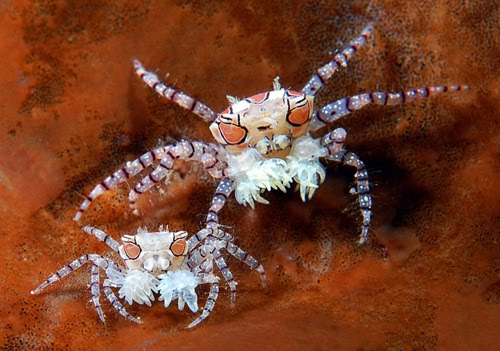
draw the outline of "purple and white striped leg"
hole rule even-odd
[[[365,93],[349,97],[343,98],[327,105],[314,113],[312,119],[309,129],[311,133],[329,124],[354,111],[362,108],[369,104],[394,106],[406,103],[410,103],[418,99],[422,99],[434,96],[441,93],[467,90],[471,87],[468,85],[454,85],[448,86],[427,87],[395,93],[376,92],[370,93]]]
[[[89,234],[94,236],[99,240],[103,242],[110,247],[113,251],[118,252],[118,248],[121,245],[106,233],[105,232],[94,227],[88,226],[86,226],[82,228],[82,230]]]
[[[314,96],[327,80],[331,78],[340,67],[346,67],[348,60],[352,58],[357,51],[367,42],[372,33],[372,26],[370,25],[363,30],[359,36],[350,42],[348,46],[344,48],[342,52],[337,54],[334,59],[318,69],[316,73],[311,78],[306,85],[302,88],[302,92],[307,95]]]
[[[163,146],[162,148],[158,148],[144,154],[134,161],[128,161],[124,167],[107,177],[93,189],[83,202],[72,220],[78,221],[84,212],[97,197],[109,190],[114,188],[128,179],[142,171],[145,168],[153,164],[154,162],[163,158],[165,152]]]
[[[338,152],[330,154],[329,150],[326,146],[324,151],[329,153],[325,158],[351,166],[356,168],[355,178],[356,182],[356,191],[363,219],[362,231],[359,240],[359,244],[365,243],[368,237],[369,226],[371,222],[372,206],[372,201],[369,184],[368,175],[364,162],[360,160],[358,156],[352,152],[348,152],[344,149]]]
[[[89,260],[93,262],[104,269],[108,267],[107,259],[99,255],[93,254],[86,254],[76,259],[60,269],[52,276],[30,293],[32,294],[36,294],[38,293],[49,285],[50,285],[61,279],[74,271],[79,268]]]
[[[236,298],[236,288],[237,284],[234,280],[234,278],[227,264],[218,249],[213,252],[214,259],[217,266],[222,274],[222,275],[226,281],[230,289],[231,293],[231,302],[234,302]]]
[[[143,81],[157,92],[157,93],[174,102],[178,105],[192,112],[202,118],[206,122],[210,122],[214,121],[217,115],[214,111],[201,102],[189,96],[184,93],[166,85],[160,80],[156,74],[146,70],[138,60],[133,61],[136,73]]]
[[[216,303],[217,298],[219,293],[219,283],[215,282],[211,285],[209,294],[201,315],[191,323],[189,324],[187,328],[191,328],[197,325],[205,319],[210,315]]]
[[[208,212],[206,223],[208,228],[217,228],[219,221],[218,214],[222,208],[227,202],[229,197],[233,190],[233,181],[229,178],[223,178],[220,182],[213,197],[212,202],[210,208]]]
[[[187,240],[188,252],[190,252],[194,250],[196,246],[198,246],[202,242],[209,236],[212,236],[220,240],[233,241],[234,237],[230,234],[218,229],[210,227],[211,228],[206,228],[201,230]]]
[[[267,280],[265,272],[263,267],[260,262],[246,252],[241,249],[236,245],[227,241],[223,242],[227,251],[228,252],[237,259],[249,266],[252,269],[257,271],[260,275],[263,286],[267,286]]]
[[[127,319],[131,321],[139,324],[143,323],[137,316],[137,318],[130,315],[119,301],[116,296],[113,292],[111,288],[112,287],[112,283],[107,279],[106,279],[103,284],[103,290],[106,296],[112,305],[114,309]]]
[[[221,155],[215,156],[219,153],[212,145],[197,141],[191,142],[180,142],[174,145],[168,145],[163,148],[164,152],[163,156],[157,168],[147,176],[140,181],[129,194],[128,198],[131,207],[136,215],[137,214],[136,203],[138,197],[144,193],[167,176],[174,166],[175,160],[180,159],[184,160],[201,162],[206,170],[214,177],[222,177],[224,170],[227,166],[222,164],[224,161]]]
[[[325,149],[325,155],[327,154],[329,155],[337,153],[341,151],[344,145],[347,136],[347,132],[342,128],[338,128],[328,133],[320,139],[321,145],[327,148],[328,154]]]
[[[105,317],[99,302],[100,290],[100,285],[99,287],[100,282],[99,277],[99,268],[100,267],[95,264],[93,264],[91,270],[91,280],[90,289],[91,287],[92,300],[96,310],[100,318],[103,323],[105,322]]]
[[[31,291],[31,295],[37,294],[51,284],[63,278],[69,274],[73,272],[89,261],[93,262],[97,266],[105,270],[107,268],[111,266],[118,271],[123,272],[124,268],[115,262],[112,261],[108,258],[99,255],[93,254],[87,254],[79,257],[75,260],[69,263],[65,266],[60,269],[51,277],[38,286],[35,290]]]

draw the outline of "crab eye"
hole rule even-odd
[[[269,96],[269,92],[264,92],[266,93],[260,93],[252,96],[246,99],[247,100],[250,102],[255,103],[262,103],[267,100]]]
[[[123,246],[124,250],[126,254],[130,259],[134,259],[138,258],[141,252],[141,248],[137,245],[132,243],[125,243]]]
[[[310,102],[304,99],[306,103],[301,102],[293,107],[289,109],[287,114],[286,119],[292,126],[298,126],[302,125],[308,121],[310,117],[310,113],[311,109]]]
[[[219,123],[219,130],[221,135],[227,143],[233,145],[242,143],[245,139],[247,134],[247,130],[245,127],[237,126],[233,124],[229,124]]]
[[[183,239],[179,239],[173,242],[170,247],[171,252],[176,256],[180,256],[184,254],[186,247],[186,241],[183,237]]]
[[[267,110],[267,108],[265,107],[261,107],[260,110],[260,112],[266,112]]]

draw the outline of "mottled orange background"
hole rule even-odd
[[[498,9],[494,1],[314,1],[6,1],[0,2],[0,198],[1,236],[4,249],[1,274],[0,333],[1,350],[253,350],[491,350],[500,348],[499,162]],[[239,283],[236,305],[232,306],[224,287],[212,316],[192,331],[183,328],[196,317],[173,306],[166,311],[159,302],[151,308],[134,305],[128,309],[145,322],[138,326],[117,315],[103,299],[108,322],[103,326],[89,301],[89,265],[34,297],[28,293],[62,265],[85,253],[107,253],[106,246],[82,232],[72,218],[85,193],[121,164],[160,144],[184,138],[212,141],[207,125],[190,113],[158,97],[134,75],[131,62],[136,57],[171,83],[221,112],[227,105],[226,94],[244,97],[272,88],[272,79],[279,73],[283,86],[301,89],[316,67],[326,62],[335,48],[342,47],[373,19],[377,23],[373,40],[318,95],[317,106],[360,92],[402,90],[426,85],[472,83],[472,91],[451,94],[401,107],[369,107],[336,123],[349,131],[347,147],[361,156],[371,171],[374,201],[374,220],[370,243],[361,247],[355,245],[361,220],[354,197],[348,194],[354,170],[333,165],[328,168],[328,179],[310,203],[303,204],[295,192],[265,194],[272,204],[252,210],[232,203],[221,213],[223,223],[237,236],[237,243],[262,261],[269,277],[269,288],[260,288],[258,275],[233,258],[228,261]],[[126,204],[127,185],[98,199],[81,221],[105,229],[116,238],[142,225],[170,224],[170,229],[194,231],[200,229],[216,184],[198,166],[181,163],[168,184],[146,196],[141,203],[143,216],[133,217]],[[203,287],[199,296],[203,303],[208,291]]]

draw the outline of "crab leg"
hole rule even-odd
[[[344,128],[338,128],[327,134],[321,138],[321,145],[327,147],[329,155],[337,153],[341,151],[344,145],[347,134]]]
[[[219,286],[217,282],[215,282],[211,284],[209,295],[206,302],[201,315],[191,323],[189,324],[187,328],[191,328],[197,325],[209,316],[213,309],[216,303],[217,298],[219,293]]]
[[[453,85],[447,86],[427,87],[395,93],[376,92],[370,93],[365,93],[358,95],[343,98],[325,106],[313,114],[312,120],[309,129],[310,132],[314,132],[327,124],[329,124],[354,111],[360,109],[369,104],[393,106],[412,102],[416,100],[434,96],[441,93],[465,90],[471,88],[467,85]]]
[[[181,142],[175,145],[169,145],[164,147],[164,154],[158,167],[152,172],[140,181],[129,194],[129,203],[135,214],[137,214],[137,210],[135,206],[138,197],[166,177],[173,168],[176,159],[191,160],[201,162],[206,170],[215,178],[219,178],[224,176],[224,171],[227,166],[218,151],[212,145],[199,142]]]
[[[157,92],[157,93],[174,102],[178,105],[194,113],[200,117],[206,122],[212,122],[216,117],[216,113],[211,109],[201,102],[189,96],[184,93],[166,85],[160,80],[156,74],[146,70],[138,60],[133,61],[136,73],[143,81]]]
[[[215,262],[227,283],[230,289],[231,293],[231,301],[234,302],[236,297],[236,288],[237,284],[234,280],[234,278],[227,264],[219,251],[220,250],[215,250],[213,254]]]
[[[118,252],[118,247],[119,249],[120,244],[103,231],[93,227],[89,226],[86,226],[82,228],[82,230],[89,234],[94,236],[99,240],[103,242],[110,247],[113,251]]]
[[[205,261],[213,258],[216,264],[230,288],[232,296],[230,300],[234,301],[235,297],[237,283],[234,280],[233,276],[219,250],[222,249],[226,249],[230,254],[250,267],[258,271],[261,276],[262,283],[266,286],[266,276],[263,268],[259,261],[244,251],[240,249],[237,245],[233,244],[226,240],[219,240],[212,236],[208,236],[206,243],[190,253],[185,262],[189,270],[196,271]]]
[[[368,175],[364,162],[355,154],[351,152],[348,152],[344,149],[335,153],[331,153],[329,148],[325,147],[325,152],[329,152],[325,158],[351,166],[356,168],[355,178],[356,180],[356,193],[357,193],[361,211],[363,218],[362,232],[359,241],[360,245],[367,241],[369,228],[371,220],[372,199],[371,199]]]
[[[103,323],[105,322],[105,317],[99,302],[100,291],[99,282],[99,268],[100,267],[95,264],[93,264],[91,270],[91,283],[90,287],[91,287],[92,300],[94,304],[96,310],[100,318]]]
[[[93,254],[86,254],[76,259],[60,269],[52,276],[30,293],[33,294],[37,294],[46,287],[61,279],[74,271],[79,268],[85,263],[90,260],[100,267],[104,268],[104,269],[108,267],[107,259],[99,255]]]
[[[236,245],[232,243],[227,241],[223,241],[223,243],[230,254],[253,269],[259,272],[261,277],[262,284],[265,286],[267,280],[265,272],[260,262],[246,252],[241,249]]]
[[[197,245],[198,245],[209,236],[215,237],[221,240],[233,241],[234,239],[232,235],[221,230],[219,230],[214,227],[209,227],[211,228],[206,228],[201,230],[187,240],[188,248],[188,252],[192,252]]]
[[[116,296],[111,289],[112,284],[111,283],[108,279],[106,279],[103,284],[103,291],[115,310],[117,311],[123,316],[131,321],[140,324],[143,322],[138,318],[134,317],[130,315],[119,301]]]
[[[153,164],[153,162],[162,159],[165,152],[164,147],[158,148],[144,154],[134,161],[128,161],[125,166],[106,178],[92,190],[83,202],[72,220],[78,221],[83,213],[90,205],[93,200],[107,191],[126,181],[126,180],[142,171],[145,168]]]
[[[218,214],[222,208],[226,203],[229,197],[233,190],[233,181],[229,178],[223,178],[220,182],[213,197],[212,201],[207,217],[207,227],[213,228],[218,226],[219,221]]]
[[[77,221],[95,199],[107,191],[116,187],[154,163],[156,161],[161,160],[160,166],[156,169],[138,185],[134,189],[129,195],[129,199],[131,199],[131,207],[135,203],[137,196],[144,192],[168,174],[168,167],[173,167],[173,162],[176,158],[201,162],[211,175],[219,178],[224,176],[224,172],[225,166],[223,156],[210,144],[199,142],[188,142],[186,141],[153,150],[144,154],[136,160],[127,162],[125,166],[106,178],[91,191],[79,208],[73,219]]]
[[[306,85],[302,88],[302,92],[307,95],[314,96],[327,80],[331,78],[336,71],[341,67],[346,67],[348,60],[352,58],[357,50],[359,50],[368,40],[372,33],[372,26],[370,25],[365,28],[358,37],[351,41],[347,47],[342,52],[337,54],[334,59],[318,69],[316,73],[311,78]]]

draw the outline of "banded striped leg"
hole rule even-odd
[[[134,161],[128,161],[124,167],[107,177],[93,189],[83,202],[72,220],[78,221],[87,208],[89,207],[92,201],[100,195],[124,182],[131,177],[137,174],[145,168],[153,164],[153,162],[162,159],[165,152],[163,147],[151,151],[144,154]]]
[[[59,280],[66,276],[74,271],[79,268],[89,260],[93,262],[104,269],[108,266],[107,259],[101,256],[94,254],[86,254],[71,262],[57,271],[56,273],[31,292],[31,294],[37,294],[46,287]]]
[[[234,302],[237,283],[234,280],[232,274],[220,253],[219,249],[226,249],[230,254],[250,267],[260,273],[262,284],[266,286],[266,276],[263,268],[259,261],[244,251],[240,249],[237,245],[233,244],[226,240],[219,240],[210,236],[206,239],[206,243],[190,253],[185,262],[186,266],[192,271],[196,271],[208,260],[214,259],[217,266],[230,287],[232,295],[232,300]]]
[[[222,177],[227,166],[222,155],[219,155],[217,150],[211,145],[200,142],[181,142],[174,145],[169,145],[164,147],[164,155],[160,162],[159,166],[152,172],[141,180],[129,194],[128,198],[131,207],[136,215],[138,213],[135,205],[139,196],[148,190],[167,176],[174,166],[175,160],[179,159],[197,161],[202,163],[204,167],[213,177],[218,178]]]
[[[199,324],[200,323],[210,315],[216,303],[217,298],[219,293],[219,285],[216,281],[211,285],[209,294],[201,315],[191,323],[189,324],[187,328],[191,328]]]
[[[347,132],[342,128],[338,128],[328,133],[320,139],[321,145],[326,147],[325,154],[325,155],[329,155],[337,153],[341,151],[344,145],[347,136]]]
[[[213,197],[212,202],[210,208],[208,212],[206,223],[207,223],[207,227],[214,228],[218,227],[219,221],[218,214],[222,208],[226,203],[229,197],[233,190],[233,181],[229,178],[223,178],[220,182]]]
[[[208,236],[204,244],[199,247],[188,254],[185,264],[190,270],[195,270],[206,260],[215,257],[215,252],[224,249],[233,256],[261,274],[261,279],[264,285],[265,285],[266,278],[264,270],[259,261],[234,244],[226,240],[220,240],[212,236]]]
[[[105,317],[99,302],[100,291],[99,282],[99,266],[98,266],[94,264],[92,265],[91,274],[91,283],[90,287],[91,287],[92,300],[96,310],[100,318],[103,323],[105,322]]]
[[[372,199],[371,199],[368,175],[364,162],[360,160],[358,156],[351,152],[346,152],[346,150],[342,150],[339,152],[330,154],[325,158],[351,166],[356,168],[355,178],[356,180],[356,190],[363,219],[362,231],[359,240],[359,244],[362,244],[366,242],[368,235],[369,228],[371,220],[372,208]]]
[[[263,286],[267,286],[267,280],[265,272],[263,267],[260,262],[246,252],[241,249],[236,245],[230,242],[226,241],[222,243],[224,243],[228,252],[237,259],[244,263],[254,270],[256,270],[260,275]]]
[[[208,236],[212,236],[217,238],[221,240],[233,241],[234,237],[230,234],[218,229],[214,228],[205,228],[196,233],[196,234],[187,240],[188,252],[191,252],[198,245],[205,240]]]
[[[219,251],[220,250],[215,250],[213,254],[215,262],[227,283],[230,289],[231,293],[231,302],[234,302],[236,298],[236,289],[237,283],[234,279],[232,274],[227,264]]]
[[[187,267],[192,271],[197,272],[200,268],[204,271],[212,271],[211,264],[213,259],[215,262],[229,286],[231,291],[231,301],[235,301],[236,287],[237,284],[234,280],[232,274],[216,246],[219,241],[213,238],[208,238],[209,243],[203,245],[196,250],[192,254],[191,253],[186,261]],[[205,262],[210,261],[208,266]]]
[[[134,317],[130,315],[119,301],[116,296],[111,289],[112,285],[112,283],[107,279],[106,279],[103,284],[103,290],[106,296],[112,305],[114,309],[127,319],[131,321],[139,324],[143,323],[140,319],[139,317]]]
[[[89,226],[86,226],[81,229],[83,230],[87,233],[94,236],[98,239],[103,242],[110,247],[113,251],[118,252],[118,247],[119,249],[120,244],[103,231],[93,227]]]
[[[352,58],[357,51],[367,42],[372,33],[372,26],[370,25],[365,28],[358,37],[351,41],[347,47],[342,52],[337,54],[334,59],[318,69],[316,73],[311,78],[306,85],[302,88],[302,92],[307,95],[314,96],[327,80],[331,78],[340,67],[346,67],[348,60]]]
[[[376,92],[357,95],[350,97],[343,98],[327,105],[314,113],[312,119],[309,129],[310,132],[314,132],[327,124],[331,123],[352,112],[360,109],[369,104],[394,106],[406,103],[410,103],[416,100],[434,96],[443,92],[466,90],[470,88],[468,85],[454,85],[448,86],[427,87],[395,93]]]
[[[206,122],[212,122],[216,117],[216,113],[211,109],[201,102],[189,96],[184,93],[166,85],[160,80],[156,74],[146,70],[138,60],[133,61],[136,73],[143,81],[157,92],[157,93],[174,102],[178,105],[194,113],[200,117]]]

